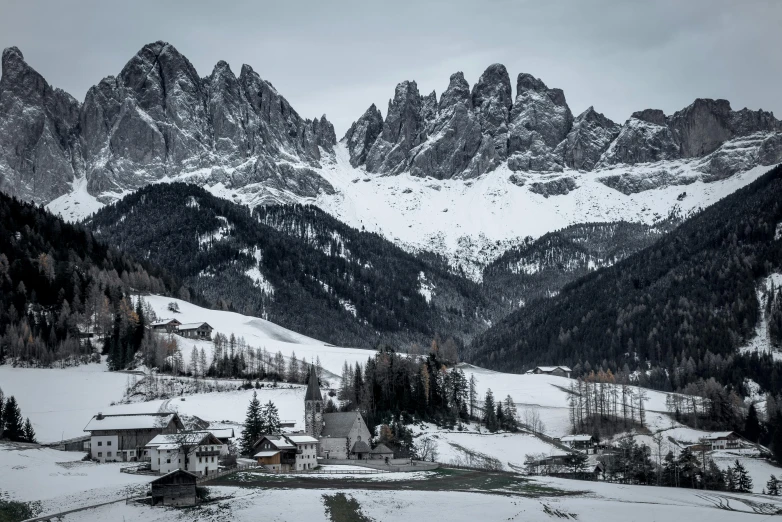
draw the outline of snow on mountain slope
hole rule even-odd
[[[754,336],[749,340],[745,346],[739,348],[740,352],[745,353],[757,352],[760,353],[770,353],[775,360],[782,361],[782,353],[772,345],[769,332],[768,318],[765,311],[772,289],[775,291],[782,286],[782,274],[775,273],[770,275],[762,280],[759,284],[757,290],[757,296],[759,307],[762,312],[756,326]]]
[[[333,194],[323,191],[316,197],[304,197],[259,183],[233,189],[221,183],[204,187],[214,194],[252,207],[271,202],[293,202],[316,205],[352,227],[377,232],[409,251],[427,250],[447,256],[453,266],[461,266],[473,279],[480,280],[482,268],[524,237],[536,237],[575,223],[624,220],[652,223],[676,210],[685,216],[698,209],[706,207],[753,181],[772,167],[755,167],[722,180],[706,182],[698,170],[701,159],[679,160],[627,166],[621,165],[590,172],[570,170],[554,174],[514,173],[504,164],[495,170],[472,180],[420,178],[407,173],[394,176],[369,174],[362,168],[352,168],[344,143],[335,146],[335,161],[324,156],[322,168],[313,169],[334,188]],[[50,203],[47,208],[69,220],[83,219],[102,205],[88,193],[81,180],[74,182],[75,191]],[[163,180],[200,182],[190,173]],[[604,181],[611,178],[625,192],[609,187]],[[102,199],[120,198],[120,194],[107,194]]]
[[[359,361],[362,365],[374,352],[357,348],[336,347],[297,333],[260,318],[229,312],[203,308],[185,301],[163,296],[151,295],[142,298],[150,304],[159,319],[168,318],[175,318],[182,323],[207,322],[214,328],[214,333],[221,333],[230,337],[232,333],[238,338],[243,337],[248,345],[257,349],[264,348],[273,355],[279,351],[287,360],[294,353],[299,360],[305,357],[310,364],[319,358],[324,369],[334,375],[341,375],[343,365],[345,361],[352,365]],[[202,345],[212,343],[195,342],[189,339],[177,337],[186,364],[193,345],[200,349]],[[168,310],[168,305],[171,301],[178,305],[179,313],[174,313]],[[211,362],[211,353],[207,352],[207,357]]]

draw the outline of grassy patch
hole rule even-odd
[[[322,497],[325,505],[326,513],[332,522],[373,522],[373,520],[365,515],[361,512],[360,505],[356,499],[352,497],[348,497],[343,493],[337,493],[333,495],[324,494]]]
[[[18,522],[36,516],[39,510],[35,503],[28,503],[9,500],[0,498],[0,522]]]

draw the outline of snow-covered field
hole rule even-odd
[[[129,378],[128,374],[107,372],[105,364],[90,364],[64,369],[38,369],[16,368],[6,365],[0,365],[0,388],[6,396],[14,395],[18,402],[24,417],[29,417],[40,442],[52,442],[84,435],[83,429],[92,415],[109,407],[110,403],[121,399]]]
[[[150,478],[143,476],[132,475],[119,472],[121,465],[117,463],[99,464],[81,461],[82,453],[60,451],[46,448],[34,449],[22,449],[9,443],[0,443],[0,491],[12,499],[23,501],[40,501],[44,513],[55,512],[122,498],[141,487],[142,492]]]
[[[782,502],[773,499],[731,494],[702,494],[697,491],[608,484],[545,480],[544,485],[582,491],[571,496],[548,496],[530,497],[457,491],[359,490],[246,489],[223,487],[210,488],[215,496],[231,497],[218,503],[192,510],[182,511],[169,508],[132,506],[119,503],[67,516],[63,520],[95,521],[120,520],[127,522],[151,522],[182,519],[247,521],[266,520],[291,521],[334,521],[327,512],[324,497],[341,493],[358,504],[355,509],[367,518],[350,518],[354,520],[422,520],[460,522],[499,520],[554,520],[562,518],[584,522],[707,520],[714,522],[732,522],[760,520],[782,507]]]
[[[669,161],[629,166],[621,165],[592,172],[566,170],[562,173],[546,174],[526,172],[512,173],[504,163],[494,171],[475,179],[436,180],[408,175],[386,176],[371,174],[350,165],[348,152],[343,144],[337,144],[333,160],[325,159],[318,173],[334,187],[334,194],[321,193],[317,198],[302,197],[255,184],[236,189],[228,188],[221,183],[209,185],[210,168],[169,177],[158,182],[184,181],[198,183],[216,195],[251,207],[270,201],[313,203],[350,226],[378,233],[409,251],[425,250],[437,252],[448,257],[452,264],[459,264],[475,279],[481,278],[481,268],[503,253],[505,249],[526,236],[536,237],[575,223],[624,220],[651,223],[667,216],[675,207],[685,216],[692,211],[708,206],[755,180],[772,167],[757,167],[716,182],[703,183],[699,170],[701,159]],[[73,191],[49,203],[46,208],[70,221],[83,219],[103,206],[95,197],[87,193],[85,181],[76,179]],[[654,179],[659,176],[677,178],[688,184],[665,186],[627,195],[603,184],[599,178],[628,175],[639,180]],[[544,183],[562,177],[571,177],[578,186],[568,194],[545,197],[530,190],[531,183]],[[101,194],[102,200],[118,199],[126,194]],[[523,187],[510,180],[512,175],[525,183]]]

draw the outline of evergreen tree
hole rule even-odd
[[[273,434],[279,433],[281,429],[281,423],[276,405],[271,400],[263,407],[262,416],[262,420],[266,433]]]
[[[780,481],[772,474],[766,485],[766,494],[774,496],[780,496]]]
[[[289,364],[287,374],[287,381],[293,383],[299,383],[300,381],[299,367],[298,360],[294,352],[293,351],[289,360]]]
[[[488,389],[485,397],[484,406],[484,412],[483,421],[485,426],[489,431],[494,432],[498,429],[495,404],[492,391]]]
[[[743,492],[752,492],[753,482],[748,473],[746,469],[737,458],[734,464],[734,473],[735,479],[736,491]]]
[[[248,407],[240,444],[242,455],[251,456],[253,446],[264,432],[264,424],[260,402],[257,398],[257,392],[253,391],[253,396]]]
[[[696,456],[689,447],[685,447],[679,457],[677,464],[679,470],[680,480],[680,486],[684,487],[697,488],[697,481],[701,471],[701,465]]]
[[[773,453],[775,459],[779,465],[782,465],[782,413],[777,413],[775,423],[775,428],[773,438],[771,444],[771,449]]]
[[[725,478],[726,490],[731,492],[736,491],[737,487],[736,479],[736,475],[732,467],[728,466],[725,472]]]
[[[23,433],[24,433],[23,437],[25,442],[33,443],[37,442],[36,439],[36,435],[32,425],[28,417],[24,423]]]
[[[471,418],[475,418],[475,410],[477,403],[477,382],[474,374],[471,375],[469,382],[469,400],[470,406],[469,413]]]
[[[12,395],[7,400],[4,409],[4,416],[5,428],[4,435],[8,440],[20,442],[24,440],[24,426],[20,409],[14,396]]]
[[[711,490],[721,491],[726,489],[725,478],[722,472],[713,460],[709,460],[708,467],[706,471],[705,482],[705,488]]]
[[[749,408],[745,423],[743,434],[749,441],[757,443],[761,433],[761,426],[756,408],[753,403]]]

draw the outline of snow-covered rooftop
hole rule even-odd
[[[563,437],[562,436],[560,440],[564,442],[575,441],[589,441],[593,438],[591,435],[585,434],[578,434],[576,435],[568,435]]]
[[[295,444],[300,444],[319,443],[318,439],[307,435],[287,435],[286,438]]]
[[[262,451],[255,454],[254,457],[257,458],[270,457],[275,455],[279,453],[279,450],[275,451]]]
[[[187,323],[179,325],[178,328],[180,330],[190,330],[197,329],[205,325],[210,328],[212,327],[205,322],[197,322],[195,323]]]
[[[158,447],[158,449],[173,449],[177,447],[181,444],[216,444],[211,437],[215,436],[209,431],[199,431],[197,432],[170,434],[160,434],[154,437],[145,447]],[[170,448],[167,446],[174,446]]]
[[[129,430],[142,429],[163,428],[176,418],[176,414],[172,413],[144,413],[138,414],[97,415],[92,418],[85,427],[83,431],[118,430]]]

